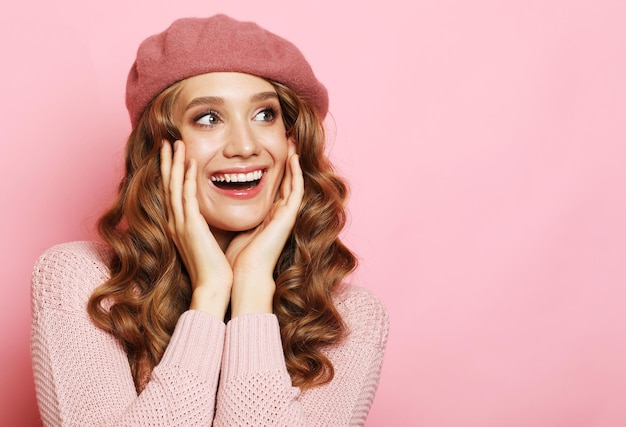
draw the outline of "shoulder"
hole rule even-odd
[[[380,298],[371,291],[365,288],[349,285],[343,285],[335,295],[334,299],[337,307],[342,316],[348,330],[348,339],[355,341],[367,342],[378,346],[383,349],[386,344],[389,328],[389,315],[386,307]]]
[[[86,241],[76,241],[57,245],[50,248],[41,255],[35,264],[32,275],[32,294],[33,310],[45,307],[67,311],[74,310],[79,307],[84,308],[84,305],[95,288],[109,278],[108,264],[111,258],[112,252],[108,246],[102,243]]]

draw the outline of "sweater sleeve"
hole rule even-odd
[[[270,314],[245,315],[231,320],[227,326],[221,378],[214,426],[262,425],[267,426],[362,426],[370,409],[379,380],[389,324],[387,311],[379,299],[369,292],[360,288],[350,288],[339,300],[337,304],[349,331],[347,338],[339,345],[325,350],[336,371],[333,380],[328,384],[301,392],[293,386],[285,365],[278,322],[275,316]]]
[[[108,272],[103,261],[106,251],[104,247],[93,243],[80,242],[57,246],[46,252],[37,262],[32,277],[32,309],[31,352],[38,403],[44,426],[84,425],[165,426],[188,425],[211,425],[224,341],[225,326],[222,321],[202,312],[188,311],[180,317],[167,349],[142,393],[138,396],[135,390],[126,354],[116,339],[93,325],[86,311],[86,303],[93,289],[108,278]]]

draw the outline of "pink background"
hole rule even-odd
[[[363,259],[354,281],[377,292],[389,306],[392,326],[381,383],[367,426],[532,426],[537,427],[626,426],[626,199],[624,188],[626,181],[626,8],[622,0],[507,1],[465,0],[357,2],[234,1],[230,2],[149,0],[96,2],[69,0],[54,2],[15,2],[0,14],[2,139],[0,259],[2,263],[0,411],[1,425],[38,425],[28,348],[30,271],[37,256],[47,247],[63,241],[93,238],[93,220],[112,198],[121,170],[122,147],[130,127],[123,104],[125,77],[139,42],[179,17],[224,12],[238,18],[257,21],[299,45],[331,92],[332,158],[352,183],[351,223],[345,237]]]

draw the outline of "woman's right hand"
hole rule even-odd
[[[196,193],[197,165],[193,159],[189,161],[188,167],[185,171],[185,144],[179,140],[174,143],[174,153],[170,142],[164,140],[161,150],[161,174],[168,221],[168,230],[189,273],[193,292],[190,308],[205,311],[223,320],[229,302],[233,278],[232,268],[200,212]]]

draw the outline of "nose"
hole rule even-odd
[[[223,152],[226,157],[238,157],[247,158],[259,154],[260,146],[252,129],[244,123],[233,123],[230,130]]]

